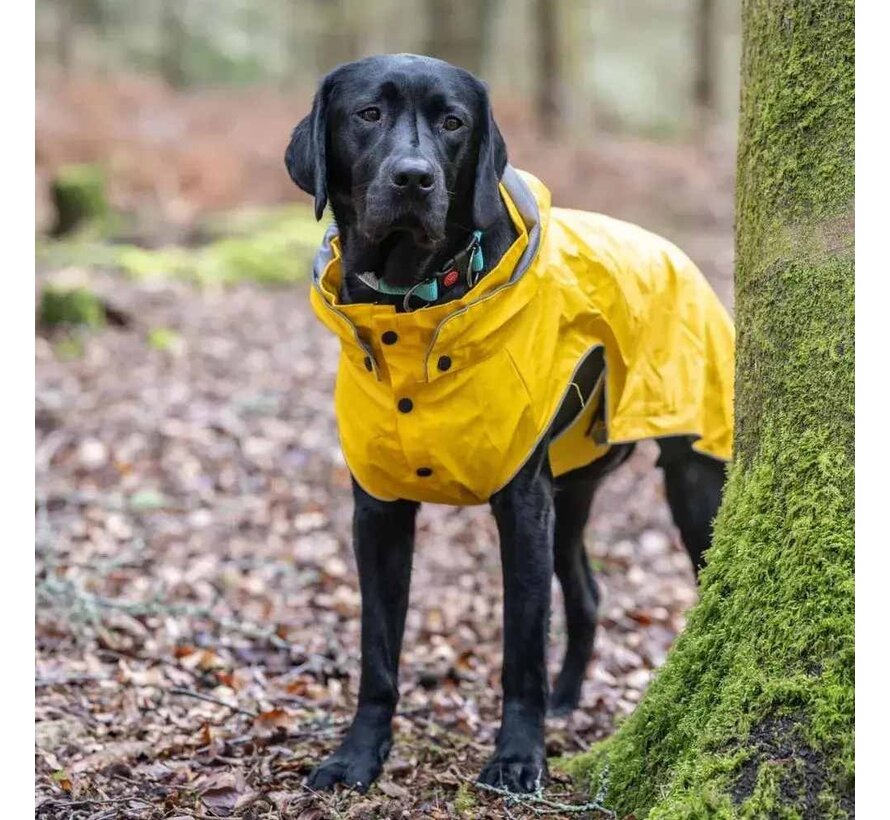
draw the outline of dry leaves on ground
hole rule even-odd
[[[81,819],[200,817],[524,817],[547,807],[509,803],[470,784],[493,745],[499,706],[501,588],[494,526],[486,509],[423,508],[402,666],[402,699],[395,745],[381,782],[366,796],[309,794],[302,783],[311,766],[336,744],[354,707],[358,676],[359,598],[350,544],[350,491],[330,408],[337,344],[310,315],[304,289],[199,291],[175,283],[137,284],[93,276],[92,286],[134,320],[126,328],[110,328],[85,338],[81,357],[70,359],[56,337],[38,338],[37,428],[37,817]],[[612,731],[616,719],[632,710],[671,643],[695,594],[691,571],[670,524],[652,447],[644,446],[601,490],[587,538],[602,590],[601,627],[580,710],[571,720],[552,721],[547,735],[550,755],[572,754]],[[172,328],[182,338],[175,350],[157,351],[145,341],[155,327]],[[576,805],[586,800],[558,773],[546,798]],[[556,590],[550,666],[556,671],[564,628]]]

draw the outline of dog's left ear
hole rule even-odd
[[[482,101],[482,121],[474,188],[473,215],[475,227],[483,230],[491,226],[497,219],[500,213],[500,199],[498,185],[507,163],[507,152],[506,145],[493,116],[488,90],[484,84],[479,81],[478,85]]]
[[[327,201],[326,125],[328,99],[330,94],[331,80],[329,75],[322,83],[314,98],[312,110],[295,128],[285,154],[285,164],[290,175],[297,186],[314,197],[315,214],[317,220],[321,220]]]

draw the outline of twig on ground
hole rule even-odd
[[[332,812],[334,817],[343,820],[344,816],[333,803],[336,799],[335,794],[327,794],[313,790],[303,781],[302,788],[324,805],[328,809]]]
[[[276,648],[289,651],[292,646],[277,634],[274,627],[264,628],[228,617],[215,615],[210,607],[187,604],[169,603],[157,598],[145,601],[131,601],[95,595],[85,591],[67,579],[50,576],[37,585],[38,600],[57,607],[68,600],[72,609],[76,606],[94,618],[100,609],[120,610],[132,616],[166,615],[202,618],[217,624],[223,631],[228,630],[236,631],[248,637],[267,641]]]
[[[144,798],[137,796],[125,796],[127,797],[98,799],[90,798],[84,798],[67,801],[56,799],[47,800],[40,804],[37,808],[38,815],[45,808],[65,808],[70,810],[81,807],[85,808],[92,805],[99,806],[118,806],[127,803],[133,802],[140,803],[150,808],[155,807],[152,802]]]
[[[109,676],[98,673],[88,673],[54,677],[39,678],[35,680],[35,688],[40,688],[52,686],[65,686],[98,681],[108,680]]]
[[[226,707],[234,712],[246,715],[252,718],[258,717],[259,713],[254,710],[250,710],[231,703],[216,697],[184,688],[178,687],[164,688],[166,687],[157,687],[161,690],[170,694],[185,696]]]
[[[535,792],[527,794],[518,794],[505,789],[478,782],[472,778],[462,778],[480,790],[498,795],[504,800],[504,808],[520,805],[539,816],[560,814],[579,814],[596,811],[610,818],[615,818],[614,813],[595,800],[580,804],[570,804],[550,799],[545,797],[543,787],[539,785]]]

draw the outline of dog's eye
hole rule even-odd
[[[369,107],[358,112],[357,115],[362,119],[368,122],[376,122],[380,120],[381,116],[380,108],[375,107]]]
[[[447,131],[455,131],[462,127],[463,124],[461,120],[455,116],[449,115],[443,120],[443,128]]]

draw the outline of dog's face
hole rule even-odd
[[[416,245],[433,250],[443,242],[451,222],[468,231],[485,228],[498,216],[498,181],[507,162],[505,145],[492,116],[486,87],[472,74],[440,60],[412,55],[383,55],[340,66],[325,77],[315,97],[312,111],[295,128],[285,159],[289,173],[298,186],[315,197],[316,216],[320,219],[328,198],[341,229],[346,225],[366,241],[382,247],[408,234]]]

